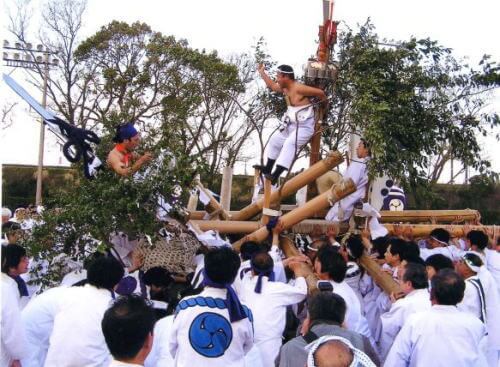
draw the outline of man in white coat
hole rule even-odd
[[[25,343],[24,332],[22,325],[19,301],[20,301],[20,295],[17,284],[12,277],[8,275],[14,269],[19,270],[21,266],[27,268],[27,264],[23,265],[23,261],[26,256],[26,252],[21,246],[12,244],[10,245],[2,246],[1,259],[1,307],[1,343],[0,366],[13,367],[21,366],[20,361],[25,355],[27,351]]]
[[[87,273],[88,284],[82,287],[74,287],[70,293],[65,293],[61,302],[61,307],[54,319],[53,331],[50,340],[50,344],[45,363],[45,367],[71,367],[76,366],[97,367],[107,366],[111,361],[111,356],[105,342],[101,327],[102,317],[111,304],[114,296],[114,289],[124,275],[123,266],[114,257],[101,257],[93,261],[89,267]]]
[[[352,160],[346,171],[343,175],[344,179],[351,178],[356,186],[356,191],[334,204],[327,214],[325,219],[331,221],[340,222],[349,220],[352,214],[354,205],[359,200],[363,201],[366,195],[366,191],[368,182],[368,171],[367,164],[370,158],[370,150],[367,142],[363,139],[361,139],[356,149],[358,160]]]
[[[347,269],[347,264],[345,260],[335,247],[331,246],[324,246],[319,250],[314,263],[314,270],[320,281],[325,281],[330,283],[333,288],[333,292],[341,296],[345,301],[347,305],[347,310],[345,318],[346,327],[350,330],[355,331],[367,337],[374,344],[370,329],[367,320],[362,314],[360,300],[352,288],[345,282],[345,278]]]
[[[497,292],[495,281],[487,269],[478,253],[468,252],[462,256],[462,259],[455,264],[456,270],[465,280],[466,287],[463,300],[457,306],[460,310],[471,313],[483,322],[488,332],[487,342],[487,356],[489,365],[496,367],[500,361],[500,312],[498,308],[500,298]]]
[[[63,286],[49,289],[32,299],[22,311],[22,319],[24,328],[26,335],[26,345],[27,353],[26,357],[22,359],[22,367],[40,367],[44,365],[49,345],[49,340],[53,330],[54,318],[60,310],[65,294],[70,292],[76,288]]]
[[[429,310],[431,306],[430,295],[428,291],[428,282],[426,269],[423,265],[409,262],[405,266],[401,265],[401,288],[405,296],[395,301],[388,312],[381,315],[382,331],[380,342],[381,354],[382,359],[384,359],[393,343],[397,335],[410,315],[420,311],[425,311]]]
[[[211,250],[205,255],[204,280],[205,289],[197,296],[187,297],[180,301],[177,307],[169,342],[169,348],[177,367],[184,367],[201,366],[205,367],[216,366],[224,366],[241,367],[245,366],[244,357],[253,346],[253,337],[252,312],[246,307],[241,304],[234,290],[231,286],[240,265],[240,258],[233,250],[227,247],[222,247]]]
[[[140,296],[136,294],[119,297],[107,311],[106,311],[102,320],[102,331],[108,348],[113,357],[110,367],[124,367],[143,366],[146,359],[152,349],[153,339],[153,331],[156,319],[154,309]]]
[[[274,282],[274,274],[273,270],[274,264],[273,260],[269,254],[264,251],[255,255],[251,260],[251,272],[247,273],[243,279],[241,293],[241,299],[252,311],[254,319],[254,324],[255,342],[259,349],[264,366],[273,366],[282,344],[282,335],[285,328],[286,320],[286,307],[303,301],[307,295],[307,285],[304,277],[296,277],[294,285],[286,284],[278,282]],[[288,265],[293,267],[295,263]]]
[[[425,366],[443,367],[447,366],[462,367],[483,367],[487,366],[485,355],[480,346],[484,341],[486,330],[483,324],[476,317],[457,309],[456,305],[463,299],[465,284],[462,278],[453,270],[446,269],[439,271],[431,280],[431,300],[432,306],[430,310],[416,313],[410,316],[399,333],[385,361],[385,366],[389,367],[396,366],[408,366],[412,367]]]

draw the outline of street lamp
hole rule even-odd
[[[17,42],[12,45],[6,40],[3,41],[3,59],[5,66],[12,67],[19,67],[27,69],[35,69],[39,70],[39,66],[44,66],[43,79],[43,85],[42,106],[46,109],[47,90],[49,75],[49,70],[50,66],[57,66],[59,61],[56,57],[52,57],[56,54],[50,51],[42,45],[38,44],[35,49],[31,43],[25,43]],[[42,119],[41,121],[39,146],[36,193],[36,205],[42,205],[42,177],[43,163],[44,147],[45,127]]]

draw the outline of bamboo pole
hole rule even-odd
[[[206,231],[212,229],[217,231],[222,234],[246,234],[254,232],[264,227],[260,222],[254,221],[214,221],[192,220],[192,222],[198,225],[201,230]],[[438,228],[443,228],[449,231],[452,237],[464,237],[464,232],[463,225],[428,225],[422,224],[418,225],[406,224],[383,224],[388,229],[390,234],[401,233],[410,233],[416,238],[428,236],[433,229]],[[308,234],[318,227],[324,232],[332,225],[332,222],[324,220],[304,220],[286,229],[294,233]],[[493,230],[495,226],[479,226],[468,226],[468,228],[478,230]],[[347,232],[348,226],[340,224],[340,233]]]
[[[302,206],[297,208],[281,217],[281,221],[283,225],[284,230],[286,230],[306,219],[312,215],[316,211],[331,205],[346,196],[352,193],[356,190],[356,187],[351,179],[345,179],[338,184],[333,186],[330,190],[322,194],[311,200]],[[248,241],[262,242],[268,235],[268,231],[264,226],[233,244],[233,246],[237,251],[243,242]]]
[[[221,200],[220,205],[226,212],[230,210],[231,200],[232,181],[233,175],[233,168],[229,166],[223,168],[221,188]]]
[[[280,200],[280,198],[288,196],[294,193],[311,182],[342,162],[343,158],[341,153],[337,151],[328,152],[328,156],[324,159],[318,162],[303,172],[290,179],[278,190],[271,193],[271,205]],[[247,220],[257,215],[263,209],[264,200],[260,199],[244,208],[237,213],[233,215],[232,219],[240,221]]]
[[[381,211],[381,222],[385,223],[398,222],[409,222],[414,223],[428,222],[433,224],[438,223],[470,222],[475,224],[479,224],[481,216],[478,210],[466,209],[464,210],[416,210],[394,211]]]
[[[205,194],[209,199],[209,203],[205,206],[205,210],[210,214],[216,212],[218,217],[221,219],[226,220],[230,219],[230,218],[229,214],[225,211],[219,203],[213,196],[209,190],[204,187],[200,181],[197,181],[196,184],[197,188]]]
[[[308,292],[310,296],[314,294],[318,291],[317,285],[318,279],[314,273],[312,267],[305,263],[299,263],[294,271],[295,277],[300,277],[301,276],[305,278],[308,288]],[[280,245],[281,249],[287,258],[295,256],[301,255],[291,239],[283,235],[280,239]]]
[[[266,178],[264,180],[264,194],[263,210],[263,214],[261,220],[262,224],[266,225],[269,221],[269,219],[270,219],[268,215],[264,214],[265,210],[264,209],[270,209],[271,202],[271,198],[272,184],[270,179]]]
[[[391,275],[381,270],[380,266],[371,258],[367,255],[363,254],[360,260],[360,263],[380,288],[382,288],[389,296],[392,292],[397,293],[401,291],[399,284],[393,279]]]

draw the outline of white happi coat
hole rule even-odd
[[[433,305],[430,310],[414,314],[410,316],[399,333],[388,355],[384,365],[388,367],[401,366],[418,367],[422,366],[445,367],[487,367],[485,355],[480,346],[484,341],[486,331],[484,325],[475,317],[459,310],[455,306]]]
[[[239,269],[236,277],[233,283],[233,286],[238,295],[241,296],[242,286],[243,279],[245,279],[247,274],[251,274],[251,268],[250,259],[242,262]],[[282,261],[275,261],[273,269],[275,279],[274,280],[275,282],[286,283],[287,281],[284,267]]]
[[[466,287],[463,300],[456,306],[461,310],[470,313],[480,320],[482,313],[481,308],[483,305],[486,318],[485,325],[488,333],[487,340],[487,351],[497,356],[495,361],[499,363],[498,357],[500,356],[500,311],[499,307],[500,303],[500,297],[499,297],[494,279],[485,266],[482,266],[478,274],[465,280]],[[480,300],[480,294],[475,286],[472,282],[474,279],[479,280],[484,291],[485,303],[482,304]]]
[[[403,298],[396,301],[388,312],[381,315],[382,328],[382,332],[380,340],[380,347],[382,360],[386,357],[396,337],[409,316],[417,312],[430,310],[431,306],[430,295],[428,289],[418,289],[412,291]]]
[[[204,367],[217,366],[245,367],[244,356],[253,347],[253,337],[252,314],[250,310],[244,306],[247,318],[231,323],[229,319],[229,313],[225,303],[227,290],[207,287],[199,295],[184,298],[178,305],[169,340],[169,351],[174,358],[176,367],[187,367],[200,366]]]
[[[0,366],[9,366],[13,360],[20,360],[26,355],[26,349],[24,333],[22,325],[19,301],[20,297],[17,284],[13,279],[6,274],[2,272],[1,277],[1,345]]]
[[[494,251],[496,250],[485,249],[484,251],[486,259],[486,263],[487,269],[488,269],[495,280],[497,289],[499,294],[500,294],[500,252]]]
[[[448,246],[432,248],[433,249],[424,248],[420,248],[420,257],[425,260],[432,255],[437,254],[441,254],[449,258],[453,261],[457,261],[460,260],[465,252],[453,245],[448,245]]]
[[[149,367],[174,366],[174,360],[171,355],[169,349],[169,340],[173,322],[175,317],[171,315],[161,319],[156,322],[153,333],[154,336],[152,349],[146,359],[143,367]]]
[[[314,133],[314,112],[313,108],[311,105],[307,106],[289,106],[285,115],[283,124],[281,129],[273,134],[270,139],[267,150],[267,157],[276,161],[276,164],[289,169],[295,157],[304,145],[307,144]]]
[[[325,219],[331,221],[344,221],[349,219],[352,215],[354,204],[359,200],[364,200],[366,193],[366,187],[368,183],[368,177],[367,162],[369,161],[369,157],[358,160],[360,161],[352,161],[343,175],[344,179],[351,178],[356,186],[356,191],[334,204],[327,214]]]
[[[374,341],[366,318],[362,315],[361,305],[358,297],[352,288],[344,281],[340,283],[330,280],[333,287],[333,293],[340,295],[346,303],[347,307],[345,318],[345,322],[347,329],[357,332],[367,337],[374,346]]]
[[[307,295],[307,285],[305,279],[301,277],[296,278],[294,286],[278,282],[270,282],[267,276],[262,277],[262,291],[260,294],[255,292],[258,276],[252,276],[252,273],[247,273],[243,279],[241,291],[241,301],[247,305],[252,311],[254,319],[255,342],[259,349],[264,366],[273,366],[282,343],[282,335],[285,328],[286,320],[286,307],[303,301]]]
[[[100,367],[108,365],[112,359],[104,339],[101,326],[101,321],[106,310],[110,307],[112,300],[112,295],[109,290],[97,288],[88,284],[82,287],[73,287],[71,293],[64,293],[61,308],[54,320],[53,332],[50,338],[50,344],[45,364],[46,367],[71,367],[75,366]]]
[[[72,292],[75,288],[57,287],[48,290],[33,298],[22,311],[22,320],[26,335],[26,342],[27,356],[21,360],[23,367],[39,367],[44,365],[49,345],[49,341],[53,328],[54,321],[56,314],[60,311],[62,302],[64,298],[64,294]]]

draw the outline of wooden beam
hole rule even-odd
[[[467,222],[475,224],[479,224],[481,216],[478,210],[466,209],[464,210],[416,210],[394,211],[380,211],[382,217],[380,221],[384,223],[399,222],[404,222],[417,223],[426,222],[434,224],[437,223],[460,223]]]
[[[218,217],[223,220],[229,220],[230,218],[229,214],[225,211],[219,203],[213,196],[209,190],[204,187],[200,181],[199,180],[196,184],[197,188],[206,195],[209,199],[209,203],[205,206],[205,210],[210,214],[217,214]]]
[[[309,295],[313,295],[319,291],[317,285],[318,279],[314,273],[313,269],[309,265],[305,263],[301,263],[294,272],[295,276],[297,277],[301,276],[305,278],[308,287],[308,291]],[[295,256],[302,255],[295,246],[292,240],[289,237],[283,236],[280,239],[280,245],[281,249],[287,258]]]
[[[381,270],[380,265],[367,255],[363,254],[360,260],[360,264],[368,273],[379,287],[383,289],[389,296],[392,292],[397,293],[401,291],[399,284],[393,279],[391,275]]]
[[[294,193],[311,182],[313,182],[319,177],[334,167],[340,164],[343,160],[342,154],[337,151],[331,151],[326,158],[318,162],[303,172],[300,173],[289,180],[279,189],[271,193],[271,204],[279,202],[281,198],[288,196]],[[232,220],[236,220],[241,221],[251,219],[262,211],[264,200],[260,199],[244,208],[232,216]]]
[[[228,166],[223,168],[222,180],[221,187],[221,203],[220,201],[221,206],[226,212],[230,210],[231,201],[232,185],[233,172],[233,168]]]
[[[198,225],[201,230],[206,231],[212,229],[224,234],[246,234],[254,232],[263,227],[262,223],[255,221],[214,221],[192,220],[192,222]],[[434,228],[444,228],[449,231],[452,237],[463,237],[464,233],[463,229],[464,225],[441,225],[419,224],[415,225],[409,224],[384,224],[391,234],[403,231],[408,231],[411,227],[411,232],[415,238],[427,237]],[[295,233],[308,234],[318,227],[324,232],[332,225],[332,221],[307,219],[286,229],[289,231]],[[486,226],[478,225],[476,226],[469,226],[470,229],[485,230],[494,228],[494,226]],[[343,233],[348,229],[348,225],[340,225],[340,232]]]
[[[283,225],[284,231],[290,228],[311,216],[316,211],[329,206],[346,196],[352,193],[356,190],[356,187],[351,179],[346,179],[338,184],[333,186],[330,190],[320,195],[298,208],[284,215],[280,219]],[[250,234],[233,244],[233,247],[238,250],[242,243],[246,241],[250,241],[261,242],[267,238],[268,234],[268,230],[264,227],[263,227]]]

